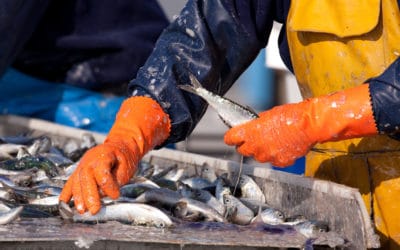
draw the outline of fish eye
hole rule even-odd
[[[321,229],[320,227],[319,232],[323,233],[321,232],[326,232],[326,229],[322,228]]]
[[[164,228],[166,226],[164,222],[158,222],[157,224],[156,222],[156,227],[160,228]]]
[[[283,218],[284,217],[283,214],[284,213],[278,212],[277,211],[277,215],[279,218]]]

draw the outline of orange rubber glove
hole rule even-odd
[[[119,198],[119,186],[126,184],[136,171],[138,163],[145,153],[164,142],[168,138],[170,130],[170,119],[157,102],[147,97],[130,97],[122,103],[115,122],[103,144],[98,145],[87,151],[81,159],[77,168],[66,183],[60,195],[60,201],[69,202],[73,196],[76,209],[81,213],[89,210],[92,214],[96,214],[101,207],[100,198],[103,193],[113,199]]]
[[[238,152],[245,156],[253,156],[258,162],[270,162],[274,165],[280,167],[288,166],[293,164],[297,158],[304,156],[315,144],[330,141],[335,141],[365,136],[374,135],[378,133],[373,115],[369,92],[369,84],[364,84],[359,86],[329,95],[315,98],[311,98],[299,103],[293,104],[288,104],[275,107],[268,111],[262,112],[257,119],[235,127],[230,129],[225,135],[224,139],[226,144],[231,145],[236,145]]]

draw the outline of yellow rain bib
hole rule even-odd
[[[290,53],[295,74],[302,94],[304,98],[324,95],[364,83],[370,78],[378,76],[400,55],[400,13],[397,0],[337,0],[333,1],[319,0],[292,0],[287,22],[287,31]],[[328,180],[354,187],[360,190],[368,210],[380,235],[383,248],[400,249],[400,142],[383,135],[367,138],[363,138],[318,144],[314,148],[306,157],[306,175]]]

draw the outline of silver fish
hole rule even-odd
[[[265,196],[260,188],[257,184],[250,176],[246,175],[241,175],[239,178],[239,186],[241,190],[242,196],[243,198],[247,198],[259,201],[263,203],[266,201]]]
[[[260,213],[263,210],[267,208],[270,208],[271,206],[267,204],[257,200],[246,198],[241,197],[239,199],[243,204],[249,208],[256,214]]]
[[[124,197],[135,198],[137,197],[146,191],[151,189],[160,188],[156,183],[143,177],[134,177],[134,183],[130,183],[125,185],[120,188],[120,195]]]
[[[175,211],[174,209],[175,215],[177,210],[178,210],[182,213],[179,215],[184,217],[187,213],[197,214],[201,214],[204,217],[206,221],[211,221],[224,222],[226,221],[224,217],[220,214],[212,207],[202,202],[193,199],[187,198],[181,198],[175,205]]]
[[[194,189],[189,186],[189,185],[183,183],[179,183],[181,184],[178,184],[178,190],[184,197],[197,200],[206,204],[214,208],[220,215],[224,215],[225,211],[225,206],[221,203],[209,192],[205,190],[199,189]]]
[[[103,206],[97,214],[93,215],[89,212],[83,213],[85,214],[74,213],[72,220],[76,222],[93,222],[114,221],[118,221],[131,224],[138,225],[147,225],[162,228],[171,226],[173,224],[170,218],[163,212],[159,209],[155,207],[149,205],[137,203],[119,203],[117,204]]]
[[[208,188],[215,186],[215,185],[206,179],[201,177],[193,177],[181,180],[184,183],[188,185],[193,188],[201,189]]]
[[[201,176],[206,179],[213,183],[214,182],[216,181],[217,177],[216,173],[215,172],[214,168],[211,168],[209,164],[205,163],[204,163],[201,168]]]
[[[171,207],[175,205],[182,197],[183,196],[179,193],[166,188],[157,188],[155,189],[151,189],[146,191],[140,195],[135,199],[135,202],[142,203],[160,203],[167,206]]]
[[[215,192],[215,196],[220,203],[224,205],[224,201],[223,196],[225,194],[233,195],[232,194],[230,187],[228,183],[227,176],[226,174],[221,174],[223,175],[218,176],[215,182],[216,183]]]
[[[303,215],[296,215],[286,218],[284,224],[289,225],[293,225],[301,223],[307,221],[307,218]]]
[[[229,220],[237,224],[242,225],[246,225],[250,223],[254,217],[254,215],[253,211],[244,205],[240,200],[235,197],[234,196],[225,194],[224,196],[223,194],[224,200],[224,204],[226,205],[227,215]]]
[[[19,206],[14,208],[4,209],[7,206],[2,206],[2,210],[0,212],[0,225],[4,225],[9,223],[15,220],[19,216],[23,209],[23,206]]]
[[[19,151],[19,150],[23,148],[26,149],[26,147],[25,145],[13,144],[0,144],[0,159],[12,159],[14,154],[15,156]]]
[[[252,120],[258,118],[257,114],[249,108],[245,107],[230,100],[213,93],[202,87],[200,83],[193,74],[189,73],[190,80],[192,85],[178,85],[178,87],[184,90],[197,95],[203,98],[209,105],[215,109],[219,116],[225,124],[229,127],[234,127]]]
[[[277,209],[275,209],[270,207],[262,210],[260,214],[261,216],[262,221],[267,224],[273,224],[271,225],[281,224],[283,223],[285,218],[283,213]]]
[[[324,233],[329,231],[329,227],[327,223],[322,221],[312,220],[308,220],[293,225],[294,228],[299,232],[308,238],[318,236],[318,234]]]

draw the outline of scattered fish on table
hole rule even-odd
[[[238,191],[233,194],[235,173],[218,172],[207,163],[197,167],[193,173],[189,173],[187,169],[177,164],[171,164],[163,166],[143,161],[139,162],[137,174],[125,185],[120,187],[120,196],[116,201],[106,197],[102,198],[102,208],[95,216],[89,213],[79,214],[72,203],[67,204],[60,202],[58,198],[64,184],[76,168],[83,153],[95,145],[93,138],[86,134],[82,141],[69,139],[59,141],[47,136],[27,137],[0,137],[0,224],[7,224],[21,217],[42,218],[58,216],[75,223],[98,223],[110,221],[117,221],[128,224],[166,228],[182,223],[204,223],[203,225],[218,225],[233,226],[270,233],[298,232],[308,239],[329,231],[329,226],[323,221],[310,220],[301,215],[287,218],[283,212],[269,205],[263,191],[251,175],[239,175]],[[201,89],[192,75],[191,80],[195,87],[181,87],[205,94],[210,104],[215,106],[222,119],[230,126],[256,118],[256,114],[241,106]]]

